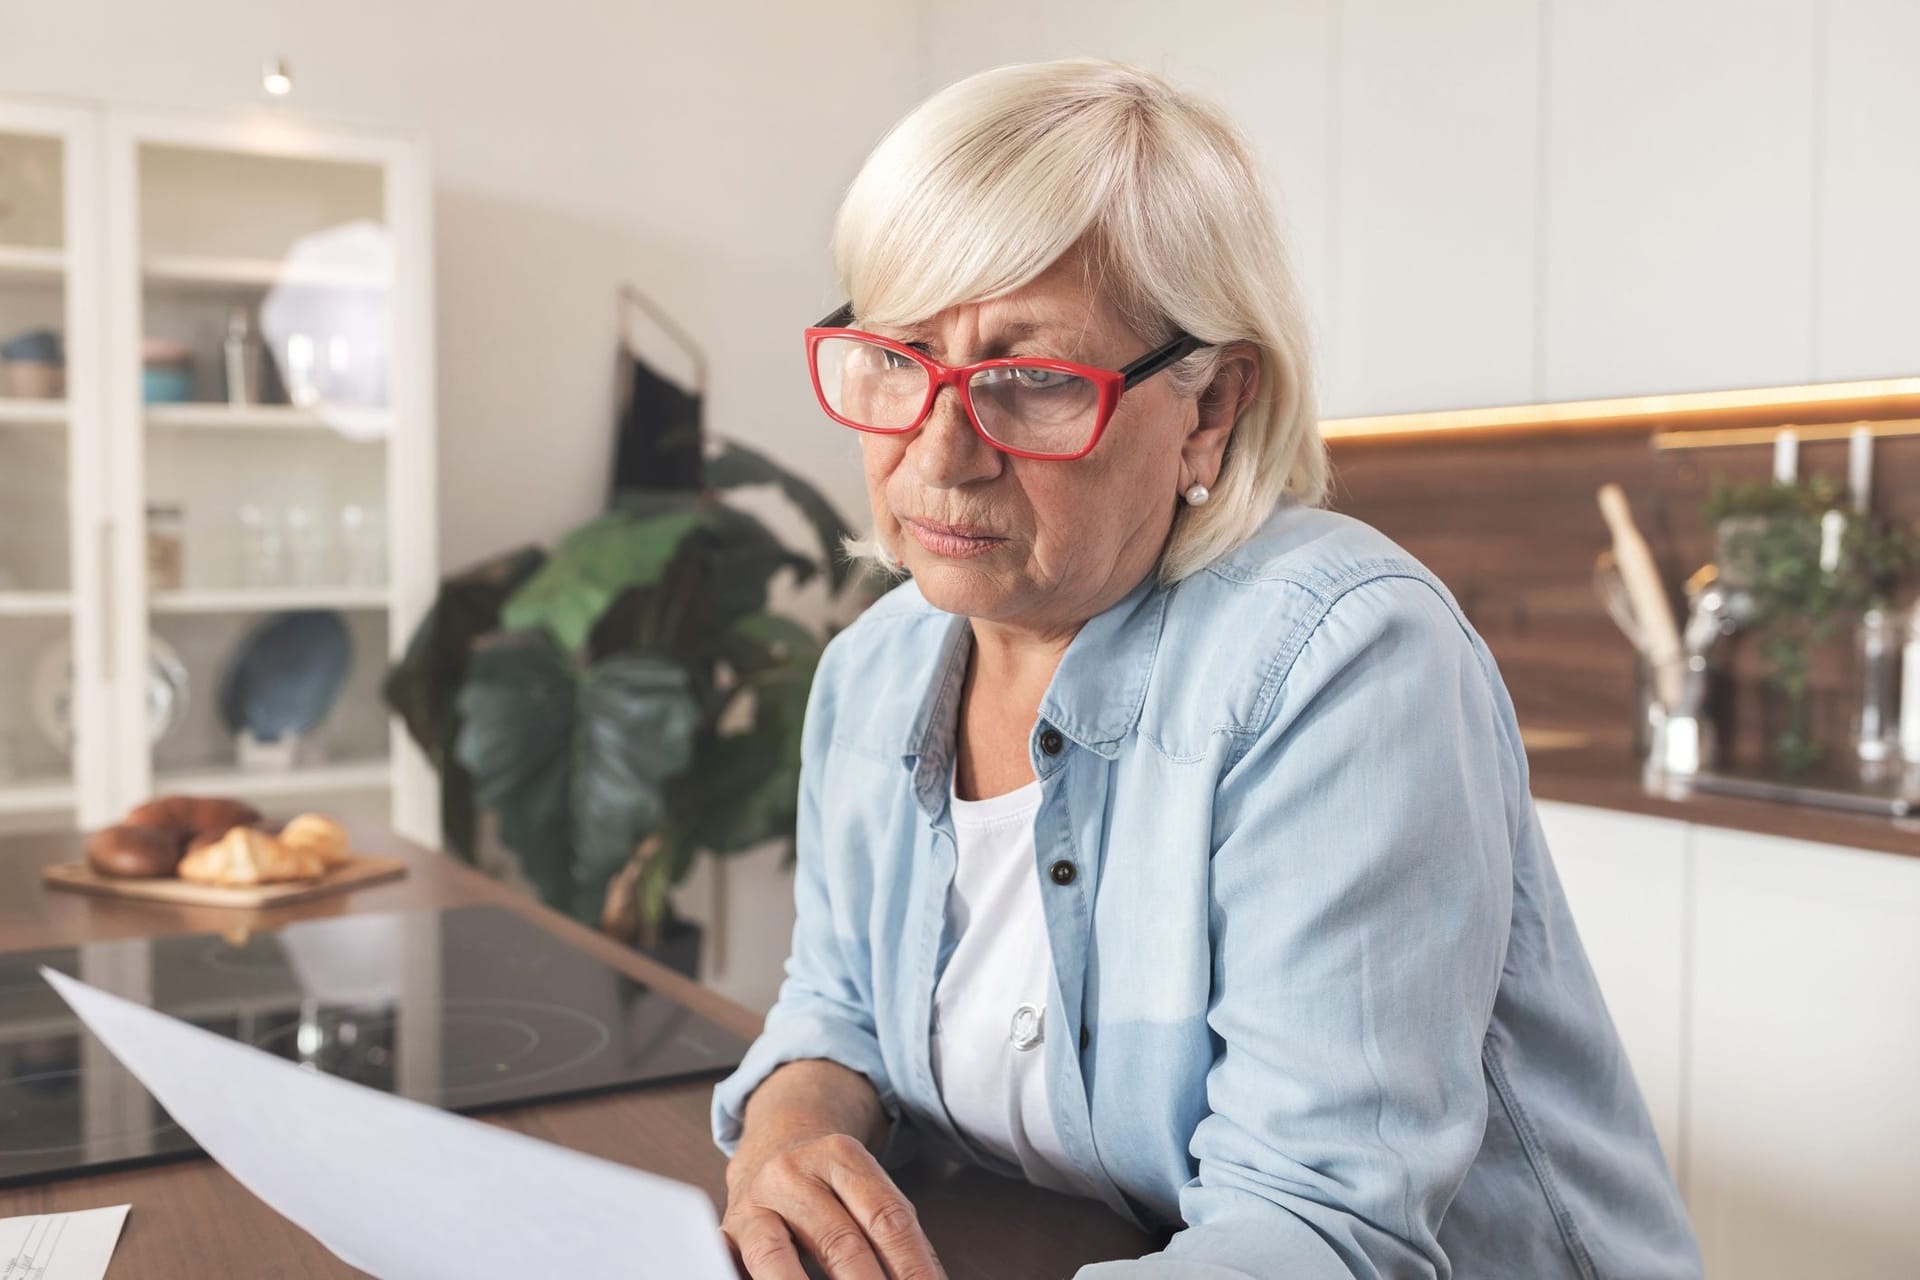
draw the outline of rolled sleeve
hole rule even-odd
[[[901,1109],[885,1067],[874,1020],[869,945],[864,937],[843,937],[837,929],[828,864],[831,854],[822,822],[822,777],[831,740],[837,644],[828,644],[810,693],[802,737],[802,762],[796,819],[795,924],[782,987],[761,1032],[736,1070],[716,1086],[712,1104],[712,1132],[717,1145],[730,1157],[740,1142],[748,1098],[771,1073],[788,1062],[813,1059],[831,1060],[865,1077],[872,1084],[889,1119],[889,1136],[881,1156],[890,1161],[899,1157]]]
[[[1079,1280],[1296,1280],[1446,1276],[1450,1268],[1437,1240],[1440,1223],[1479,1150],[1488,1114],[1482,1050],[1502,972],[1512,905],[1512,849],[1525,793],[1505,702],[1449,602],[1423,580],[1395,576],[1368,580],[1334,599],[1280,677],[1272,711],[1218,784],[1210,890],[1214,970],[1208,1018],[1218,1048],[1206,1082],[1207,1111],[1190,1142],[1198,1173],[1179,1194],[1183,1227],[1160,1254],[1083,1268]]]

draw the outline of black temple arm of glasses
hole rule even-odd
[[[1122,389],[1129,389],[1195,351],[1214,345],[1181,332],[1167,343],[1119,370],[1123,376]]]
[[[842,328],[849,327],[853,319],[854,313],[850,302],[843,305],[815,324],[813,328]]]

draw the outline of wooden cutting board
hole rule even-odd
[[[318,879],[239,887],[204,885],[171,877],[131,878],[102,876],[85,863],[51,865],[43,868],[43,881],[52,887],[88,893],[182,904],[254,909],[278,906],[354,889],[405,875],[406,861],[395,857],[352,855],[350,862]]]

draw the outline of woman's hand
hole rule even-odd
[[[728,1169],[729,1201],[721,1226],[751,1280],[806,1280],[800,1249],[818,1260],[831,1280],[946,1280],[911,1205],[861,1141],[844,1133],[826,1133],[790,1141],[767,1151],[751,1151],[745,1142]]]

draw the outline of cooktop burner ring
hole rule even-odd
[[[131,1129],[105,1134],[91,1134],[81,1141],[29,1147],[6,1145],[5,1135],[8,1126],[0,1123],[0,1157],[29,1157],[50,1155],[82,1149],[90,1145],[138,1143],[161,1134],[178,1131],[178,1125],[170,1119],[164,1119],[144,1129]],[[7,1091],[35,1082],[78,1077],[83,1069],[79,1067],[68,1067],[0,1078],[0,1120],[9,1115],[10,1109],[3,1101]]]
[[[491,1060],[496,1074],[473,1079],[444,1081],[423,1099],[457,1103],[461,1095],[482,1092],[510,1085],[516,1088],[573,1070],[601,1055],[612,1043],[612,1033],[600,1019],[571,1008],[534,1001],[495,997],[455,997],[409,1008],[408,1015],[444,1028],[466,1023],[508,1028],[524,1037],[524,1045],[508,1059],[508,1063],[521,1061],[547,1043],[537,1023],[546,1018],[551,1032],[554,1018],[571,1026],[574,1035],[584,1035],[584,1041],[566,1057],[530,1070],[500,1070],[497,1055]],[[323,1008],[322,1015],[336,1024],[358,1010],[372,1015],[359,1025],[363,1031],[390,1026],[399,1020],[393,1008],[342,1005]],[[301,1032],[301,1023],[288,1023],[250,1041],[253,1046],[274,1053]]]

